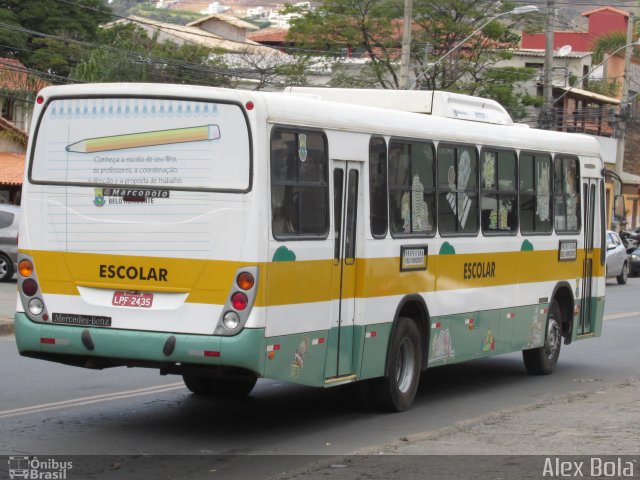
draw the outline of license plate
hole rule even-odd
[[[151,308],[153,301],[153,293],[115,291],[113,296],[112,303],[115,306],[135,307],[144,308]]]

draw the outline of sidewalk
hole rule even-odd
[[[0,316],[0,336],[9,335],[13,334],[14,332],[14,322],[12,317]]]
[[[402,438],[393,443],[364,449],[353,455],[321,459],[292,472],[274,478],[278,480],[319,480],[330,478],[346,480],[403,478],[409,480],[427,478],[426,471],[432,478],[458,480],[462,478],[478,479],[501,478],[540,479],[545,468],[555,468],[556,460],[561,462],[571,460],[583,463],[584,474],[596,472],[595,478],[601,478],[597,469],[608,462],[608,468],[623,468],[615,478],[629,477],[640,479],[640,377],[591,392],[576,392],[548,398],[512,409],[497,412],[460,422],[450,426]]]

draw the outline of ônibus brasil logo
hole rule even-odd
[[[46,480],[67,480],[67,472],[73,468],[71,461],[61,461],[54,459],[48,459],[41,461],[37,457],[21,456],[10,456],[8,460],[9,468],[9,476],[10,480],[17,479]]]

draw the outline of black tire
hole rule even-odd
[[[11,280],[13,276],[14,272],[13,262],[9,258],[2,254],[0,254],[0,282],[7,282]]]
[[[257,376],[253,375],[242,378],[235,378],[231,379],[223,378],[216,378],[188,375],[183,375],[183,380],[187,388],[193,393],[197,395],[206,396],[233,397],[244,397],[250,394],[254,387],[257,381]]]
[[[387,411],[397,412],[409,409],[413,403],[419,382],[421,370],[421,349],[419,329],[412,319],[400,316],[393,330],[393,335],[390,341],[387,364],[388,368],[387,376],[363,382],[361,386],[361,392],[364,402]]]
[[[618,284],[623,285],[627,283],[628,275],[628,266],[627,262],[624,262],[622,270],[619,276],[616,277]]]
[[[549,311],[544,345],[540,347],[523,351],[523,357],[525,366],[529,374],[534,375],[546,375],[552,373],[556,366],[558,361],[562,342],[562,320],[561,311],[558,302],[554,300]]]

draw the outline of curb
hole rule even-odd
[[[4,317],[0,317],[0,336],[5,336],[14,334],[14,323],[12,318]]]

